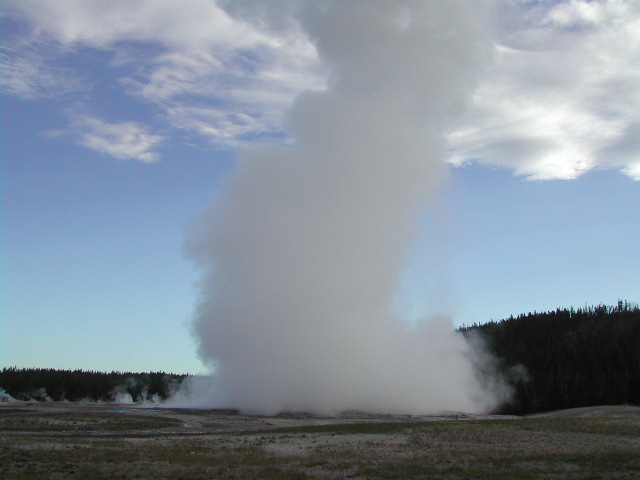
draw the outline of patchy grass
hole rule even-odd
[[[558,418],[552,419],[544,418],[538,419],[526,418],[521,421],[522,428],[532,431],[561,432],[567,432],[585,434],[625,436],[635,438],[640,437],[640,417],[634,421],[629,419],[629,417],[584,417],[582,418]]]
[[[21,445],[16,447],[4,445],[0,458],[2,466],[2,479],[44,479],[89,478],[96,479],[165,478],[169,479],[200,478],[278,478],[288,479],[311,478],[282,463],[282,459],[269,454],[254,446],[228,448],[223,444],[196,441],[192,439],[178,438],[164,444],[155,441],[132,443],[126,439],[106,440],[92,438],[80,442],[75,439],[60,445],[35,441],[30,437],[19,438]]]
[[[45,415],[37,413],[21,413],[14,415],[0,415],[0,431],[25,432],[80,432],[97,431],[102,432],[137,431],[164,428],[180,425],[180,421],[166,417],[143,415],[112,415],[104,416],[93,413],[49,413]]]
[[[0,437],[0,477],[4,479],[136,479],[153,478],[174,479],[225,478],[244,479],[282,479],[286,480],[359,478],[374,479],[560,479],[640,479],[640,420],[638,416],[619,417],[519,419],[515,420],[421,422],[376,422],[302,426],[255,431],[222,431],[215,433],[164,433],[162,427],[179,427],[180,421],[158,415],[76,413],[2,415],[0,425],[4,432]],[[109,435],[97,435],[101,431]]]
[[[424,422],[370,422],[366,423],[331,424],[327,425],[314,425],[294,427],[288,427],[269,430],[269,433],[300,434],[306,434],[321,433],[347,435],[362,434],[391,434],[405,431],[413,426],[423,425]]]

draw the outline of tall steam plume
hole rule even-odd
[[[498,399],[474,373],[479,354],[443,319],[431,319],[416,327],[395,316],[392,305],[421,206],[433,193],[445,176],[444,134],[462,112],[491,49],[482,29],[484,17],[472,3],[408,1],[402,2],[338,1],[301,4],[295,15],[331,72],[327,90],[303,92],[294,102],[287,115],[286,129],[292,139],[291,146],[262,145],[240,155],[237,168],[213,206],[195,221],[190,250],[206,270],[195,325],[201,357],[214,368],[214,387],[208,400],[209,405],[272,412],[286,409],[331,412],[350,409],[391,412],[426,412],[443,409],[475,411],[492,407]]]

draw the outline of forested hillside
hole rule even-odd
[[[111,373],[77,370],[32,369],[4,368],[0,373],[0,387],[12,398],[20,400],[93,401],[120,401],[125,402],[155,400],[165,399],[175,391],[187,375],[179,375],[160,372],[145,373],[115,372]]]
[[[504,372],[520,371],[524,373],[515,384],[515,397],[510,404],[503,406],[501,413],[524,414],[558,409],[609,404],[629,404],[640,405],[640,311],[638,305],[620,301],[617,306],[603,306],[563,309],[542,313],[533,312],[486,324],[460,328],[463,333],[479,332],[485,339],[493,352],[500,360]]]

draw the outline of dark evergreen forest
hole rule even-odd
[[[145,373],[115,372],[107,373],[103,372],[76,370],[37,369],[20,369],[13,367],[3,369],[0,373],[0,387],[9,395],[17,400],[60,401],[113,401],[124,400],[139,401],[167,399],[177,389],[187,375],[179,375],[160,372]]]
[[[603,306],[563,309],[542,313],[533,312],[481,325],[464,326],[460,330],[465,334],[480,333],[491,350],[500,361],[500,368],[505,375],[513,379],[515,394],[513,400],[501,408],[500,413],[521,415],[530,413],[569,408],[602,405],[627,404],[640,405],[640,311],[638,305],[620,301],[616,306]]]
[[[480,325],[463,326],[458,330],[465,335],[480,335],[499,361],[499,370],[512,381],[515,392],[513,400],[502,407],[498,413],[520,415],[551,410],[598,405],[631,404],[640,406],[640,309],[638,305],[620,301],[616,306],[603,306],[559,309],[543,313],[534,312]],[[78,370],[32,369],[4,368],[0,373],[0,398],[3,390],[13,398],[20,400],[112,401],[129,398],[134,401],[167,399],[187,376],[161,372],[147,373],[114,372],[108,373]]]

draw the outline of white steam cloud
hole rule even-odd
[[[209,399],[210,405],[268,412],[287,409],[332,412],[348,409],[395,412],[425,412],[446,409],[477,411],[493,407],[505,391],[496,384],[490,389],[476,377],[478,353],[456,332],[448,319],[434,317],[417,326],[396,317],[391,308],[406,254],[412,243],[417,213],[446,175],[444,134],[460,115],[492,50],[483,27],[487,18],[477,5],[457,2],[351,2],[305,3],[295,15],[332,72],[327,90],[301,93],[287,113],[287,130],[293,139],[292,146],[263,145],[241,155],[236,171],[213,206],[194,221],[190,250],[206,271],[195,322],[200,354],[215,370],[215,383]]]

